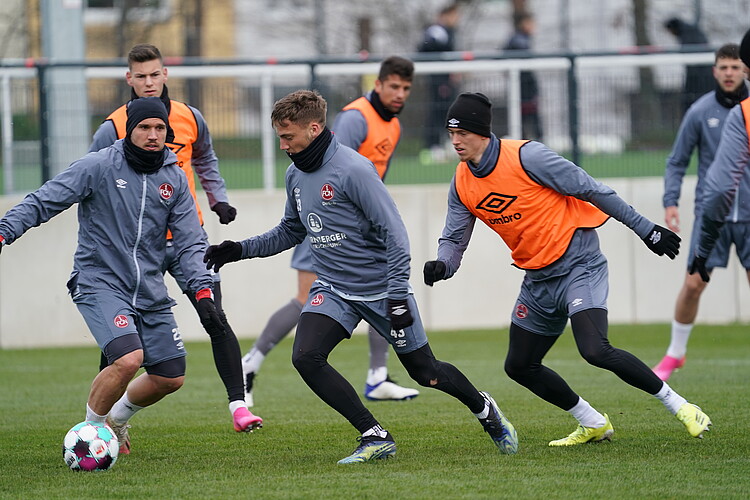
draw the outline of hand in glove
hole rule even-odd
[[[414,321],[409,308],[407,299],[392,299],[388,298],[388,312],[391,322],[391,329],[396,331],[404,329],[412,325]]]
[[[444,262],[437,260],[433,261],[429,261],[425,262],[423,270],[424,279],[424,283],[429,286],[433,286],[435,282],[445,279],[446,266]]]
[[[646,245],[651,251],[660,256],[666,254],[670,259],[674,259],[679,252],[679,248],[681,239],[678,235],[666,228],[655,224],[647,236],[643,240]]]
[[[196,293],[196,297],[197,303],[196,308],[201,322],[205,329],[211,334],[225,331],[223,323],[214,303],[212,290],[205,288]]]
[[[226,240],[219,245],[213,245],[209,246],[203,260],[206,264],[206,269],[212,269],[217,273],[221,267],[227,263],[241,260],[242,248],[241,243],[229,240]]]
[[[693,274],[697,271],[704,282],[710,282],[710,276],[705,266],[706,262],[706,258],[696,256],[690,264],[688,270],[689,274]]]
[[[237,212],[236,208],[225,202],[219,202],[214,205],[211,209],[213,211],[219,216],[220,223],[225,225],[230,223],[235,220]]]

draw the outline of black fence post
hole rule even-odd
[[[40,132],[40,155],[42,183],[48,181],[51,177],[49,134],[49,110],[47,80],[48,65],[42,63],[37,65],[38,78],[39,84],[39,110]]]
[[[568,70],[568,98],[569,120],[569,131],[571,143],[571,152],[572,156],[571,161],[577,165],[581,166],[581,154],[579,144],[579,123],[578,100],[578,94],[576,70],[576,55],[569,53],[570,66]]]

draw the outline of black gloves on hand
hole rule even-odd
[[[412,325],[414,320],[410,311],[409,308],[407,299],[392,299],[388,298],[388,312],[391,322],[391,329],[396,331],[404,329]]]
[[[241,260],[242,248],[241,243],[229,240],[226,240],[219,245],[213,245],[209,246],[203,260],[206,264],[206,269],[212,269],[217,273],[221,267],[227,263]]]
[[[674,259],[679,252],[679,248],[681,239],[678,235],[666,228],[655,224],[647,236],[643,240],[646,245],[651,251],[660,256],[666,254],[670,259]]]
[[[445,278],[446,267],[444,262],[437,260],[433,261],[429,261],[425,262],[423,270],[424,279],[424,283],[429,286],[433,286],[435,282],[442,280]]]
[[[213,211],[219,216],[220,223],[225,225],[230,223],[236,219],[237,209],[225,202],[219,202],[214,205],[211,209]]]
[[[692,275],[697,271],[704,282],[710,282],[710,276],[706,268],[706,258],[696,256],[690,264],[689,263],[688,273]]]
[[[196,307],[200,320],[202,324],[212,337],[217,333],[223,333],[225,330],[222,320],[217,310],[213,298],[212,300],[211,295],[198,299]],[[198,298],[204,291],[196,293],[196,298]]]

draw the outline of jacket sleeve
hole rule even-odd
[[[690,159],[694,149],[698,144],[700,136],[700,123],[693,105],[687,112],[681,124],[670,154],[666,162],[664,181],[663,207],[677,206],[680,198],[682,182],[689,165]]]
[[[461,264],[462,258],[467,248],[473,232],[476,218],[460,200],[456,189],[454,176],[450,186],[448,198],[448,208],[444,228],[438,242],[438,253],[437,258],[446,265],[445,279],[452,277],[458,270]]]
[[[190,107],[195,117],[198,131],[197,139],[193,146],[191,164],[208,199],[210,208],[221,202],[228,202],[228,198],[226,190],[226,184],[219,171],[219,162],[214,150],[209,130],[206,121],[200,112],[196,108]]]
[[[277,226],[262,234],[248,238],[240,242],[242,246],[241,259],[272,256],[293,247],[302,242],[306,234],[306,229],[299,217],[289,183],[290,170],[296,167],[290,166],[287,172],[286,184],[287,188],[287,198],[283,217]]]
[[[698,241],[697,255],[707,257],[714,246],[720,230],[732,206],[741,180],[750,161],[749,141],[743,115],[740,106],[735,106],[730,112],[726,120],[717,151],[713,161],[706,174],[702,212],[701,231]]]
[[[118,139],[115,127],[112,120],[107,119],[98,128],[94,134],[92,142],[89,148],[89,152],[95,152],[112,145]]]
[[[619,221],[631,229],[641,238],[646,237],[653,226],[652,222],[640,214],[620,197],[612,188],[592,178],[585,170],[549,149],[541,143],[532,141],[525,144],[521,149],[521,160],[524,170],[530,178],[541,185],[554,190],[564,195],[574,197],[592,204],[608,215]]]
[[[91,195],[98,182],[101,163],[105,155],[93,153],[74,162],[66,169],[35,191],[29,194],[18,204],[9,210],[0,221],[0,234],[5,240],[5,244],[10,244],[21,236],[32,227],[36,227],[48,221],[74,204]]]
[[[168,226],[173,236],[173,243],[175,247],[175,251],[186,278],[188,290],[194,293],[202,289],[213,287],[213,280],[210,273],[205,267],[203,260],[207,247],[207,239],[203,229],[200,224],[195,204],[191,194],[184,175],[180,170],[177,199],[172,207],[169,215]]]

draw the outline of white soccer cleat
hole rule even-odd
[[[419,391],[415,389],[400,386],[396,384],[388,379],[375,385],[366,384],[365,391],[365,398],[374,401],[380,401],[393,400],[400,401],[409,400],[415,398],[419,395]]]

